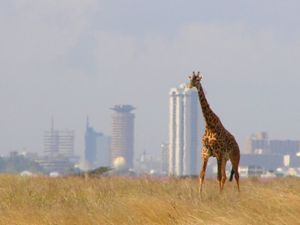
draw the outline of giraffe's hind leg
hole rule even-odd
[[[217,159],[217,166],[218,172],[217,177],[219,184],[219,188],[221,191],[221,180],[222,176],[221,171],[221,159]]]
[[[239,178],[238,163],[235,163],[235,166],[233,166],[234,174],[237,185],[238,191],[240,192]]]
[[[227,160],[223,157],[222,156],[221,163],[221,182],[220,189],[221,193],[223,191],[226,180],[226,162]]]
[[[236,182],[238,191],[240,192],[239,177],[239,170],[238,172],[239,164],[239,156],[235,157],[234,157],[231,159],[232,167],[233,172],[234,170],[234,175]]]

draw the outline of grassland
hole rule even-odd
[[[0,224],[11,225],[96,225],[121,225],[125,224],[136,225],[146,225],[150,224],[165,225],[220,224],[286,224],[291,225],[300,223],[300,179],[290,178],[267,180],[260,180],[250,179],[241,181],[241,194],[237,193],[234,183],[226,183],[225,191],[219,195],[217,182],[213,180],[207,180],[203,197],[199,196],[197,192],[197,181],[189,179],[126,178],[91,178],[87,180],[79,177],[56,178],[36,177],[32,178],[7,175],[0,175]]]

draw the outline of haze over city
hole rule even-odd
[[[136,107],[135,148],[137,152],[146,151],[155,155],[159,154],[160,144],[168,139],[168,93],[171,88],[188,81],[187,77],[195,70],[200,70],[204,74],[203,83],[210,105],[219,116],[224,124],[236,136],[242,150],[246,138],[252,133],[259,131],[268,131],[271,137],[285,139],[300,139],[300,129],[298,125],[300,106],[297,96],[300,87],[298,58],[300,58],[299,1],[293,1],[229,1],[151,1],[104,1],[100,0],[76,1],[59,0],[33,1],[12,0],[0,2],[0,100],[1,104],[0,153],[5,154],[13,150],[43,152],[43,131],[49,129],[52,115],[57,128],[67,128],[75,131],[75,149],[78,154],[82,154],[84,147],[84,137],[86,118],[88,114],[91,123],[96,129],[106,134],[111,134],[111,107],[116,104],[130,104]]]

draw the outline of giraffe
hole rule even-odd
[[[226,179],[226,164],[229,159],[232,165],[232,168],[229,181],[232,181],[234,174],[237,185],[238,190],[240,193],[239,180],[239,174],[238,170],[240,157],[240,152],[239,147],[234,137],[230,132],[225,129],[218,116],[212,110],[208,103],[201,83],[202,76],[199,71],[197,74],[193,71],[193,75],[189,77],[190,81],[189,88],[195,87],[198,91],[199,99],[205,122],[205,130],[204,134],[202,138],[202,168],[200,169],[199,182],[199,192],[202,193],[202,186],[204,181],[207,164],[208,160],[210,156],[216,157],[217,161],[218,171],[218,179],[220,191],[221,193],[223,189]]]

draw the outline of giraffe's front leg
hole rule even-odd
[[[202,166],[199,177],[199,192],[202,193],[202,188],[204,181],[206,170],[208,159],[209,157],[207,155],[203,155],[202,158]]]

